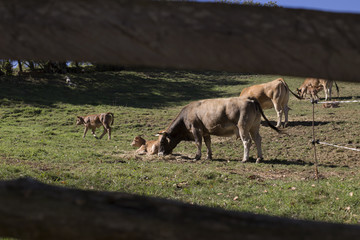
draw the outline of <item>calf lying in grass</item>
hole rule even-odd
[[[85,116],[77,116],[76,126],[77,125],[84,125],[85,127],[83,138],[85,137],[88,130],[89,129],[91,129],[94,136],[96,139],[95,131],[98,127],[102,126],[104,127],[104,131],[102,135],[100,136],[100,140],[107,132],[109,141],[111,138],[111,127],[109,126],[113,125],[114,120],[114,116],[113,113],[109,112],[108,113],[104,113]]]
[[[139,147],[138,148],[135,153],[140,155],[143,154],[153,155],[158,153],[159,147],[159,140],[153,140],[147,141],[143,138],[140,136],[136,136],[133,140],[131,144],[131,146],[135,147]],[[163,132],[165,131],[160,131]],[[160,135],[155,135],[158,136]]]

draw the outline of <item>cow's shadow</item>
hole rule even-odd
[[[300,159],[288,160],[282,160],[274,158],[274,159],[260,161],[264,164],[279,165],[290,165],[307,166],[314,166],[314,163],[312,162],[305,161]],[[344,165],[326,164],[318,164],[319,167],[332,168],[349,168],[349,166],[348,165]],[[257,161],[255,160],[257,159],[253,159],[253,162]]]
[[[229,159],[219,158],[214,158],[211,160],[206,160],[204,156],[202,156],[201,160],[196,160],[192,157],[187,155],[176,153],[175,154],[171,154],[166,156],[167,157],[163,157],[163,160],[172,161],[179,161],[190,162],[197,163],[195,162],[201,163],[220,162],[224,163],[237,162],[240,164],[255,164],[256,162],[256,158],[250,157],[248,161],[244,163],[243,163],[241,158],[233,158]],[[260,164],[277,165],[285,165],[310,166],[314,166],[314,164],[315,163],[306,161],[299,159],[293,159],[287,160],[274,158],[267,160],[267,159],[260,161]],[[346,165],[324,164],[320,164],[317,166],[321,167],[330,168],[348,168],[350,167]]]
[[[312,121],[289,121],[287,127],[304,126],[312,126]],[[326,125],[332,122],[328,121],[314,121],[314,126],[317,126]],[[264,126],[268,127],[268,126],[267,122],[263,121],[261,121],[261,125]],[[275,126],[276,124],[276,122],[274,121],[270,121],[271,124]],[[336,122],[339,123],[343,123],[341,122]]]
[[[263,160],[260,162],[264,164],[279,165],[292,165],[307,166],[311,166],[315,164],[311,162],[307,162],[305,161],[300,159],[286,160],[282,160],[274,158],[273,159],[267,160]]]

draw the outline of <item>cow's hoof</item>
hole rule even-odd
[[[257,158],[256,163],[261,163],[263,160],[263,158]]]
[[[196,155],[195,158],[195,160],[200,160],[201,159],[201,155]]]
[[[248,160],[249,159],[245,159],[240,162],[245,163],[248,161]]]
[[[206,160],[212,160],[212,156],[207,156]]]

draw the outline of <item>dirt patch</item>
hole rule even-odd
[[[0,157],[0,161],[1,161],[8,165],[19,165],[21,166],[26,165],[34,169],[37,169],[43,171],[48,171],[53,169],[49,164],[45,164],[43,163],[26,160],[16,159],[4,157]]]

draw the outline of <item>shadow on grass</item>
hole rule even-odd
[[[103,105],[124,106],[144,108],[155,108],[164,106],[175,105],[179,102],[210,98],[222,97],[225,93],[216,89],[219,86],[234,86],[247,84],[246,75],[238,78],[239,74],[216,72],[196,72],[164,70],[143,70],[139,71],[101,72],[78,74],[68,74],[71,80],[76,86],[67,86],[65,82],[65,75],[55,74],[46,74],[34,77],[0,77],[1,86],[0,93],[2,99],[15,100],[23,102],[27,104],[38,105],[51,106],[59,102],[77,105]]]
[[[304,126],[312,126],[312,121],[289,121],[287,127]],[[314,124],[314,126],[326,125],[332,123],[328,121],[315,121]],[[267,127],[268,127],[268,125],[265,121],[261,121],[261,125]],[[276,122],[274,121],[270,121],[271,124],[275,126],[276,124]],[[286,127],[285,130],[287,129]],[[282,127],[281,129],[283,129]]]
[[[292,121],[288,123],[288,127],[303,126],[312,126],[312,121]],[[326,125],[332,122],[326,121],[314,121],[314,126]]]
[[[300,159],[289,160],[271,159],[269,160],[265,160],[261,161],[261,163],[275,165],[290,165],[307,166],[314,166],[314,163],[312,162],[306,162]],[[327,168],[349,168],[349,166],[345,165],[326,164],[320,164],[317,166]],[[251,159],[250,158],[251,162],[255,162],[255,159]]]
[[[293,165],[306,166],[310,166],[314,165],[314,164],[310,162],[306,162],[300,159],[289,160],[271,159],[269,160],[265,160],[261,161],[261,163],[275,165]]]

